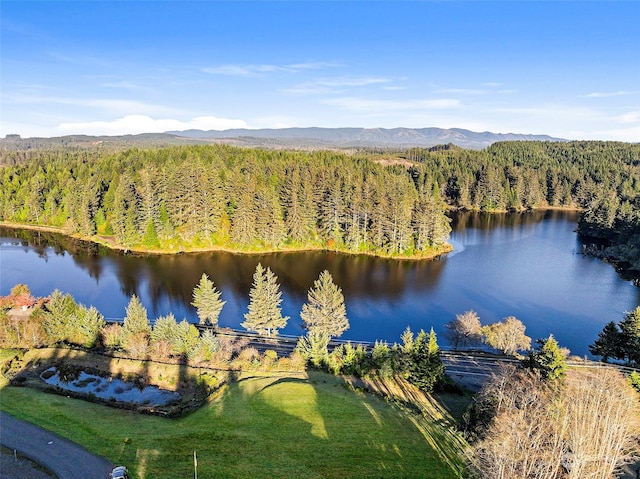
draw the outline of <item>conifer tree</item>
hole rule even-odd
[[[101,333],[106,325],[104,318],[100,312],[94,307],[87,308],[83,305],[79,305],[71,316],[69,324],[70,324],[69,339],[72,342],[88,348],[94,347],[97,343]]]
[[[554,380],[564,379],[566,372],[566,354],[559,346],[552,334],[547,339],[538,339],[539,349],[530,353],[526,365],[530,368],[539,371],[543,379]]]
[[[151,327],[148,318],[146,309],[141,303],[136,294],[132,295],[129,303],[126,309],[126,314],[123,325],[123,331],[125,336],[141,333],[145,333],[147,334],[151,332]]]
[[[619,324],[622,341],[622,352],[624,357],[630,362],[634,362],[640,365],[640,305],[636,309],[626,314],[624,319]]]
[[[329,359],[328,346],[330,339],[328,335],[325,332],[318,330],[309,331],[306,336],[301,336],[295,349],[306,361],[310,361],[314,366],[319,367],[327,363]]]
[[[402,344],[400,347],[401,351],[405,354],[411,354],[414,348],[414,336],[409,326],[404,330],[401,336]]]
[[[622,350],[622,335],[617,325],[613,320],[605,325],[602,331],[598,335],[598,337],[593,344],[589,345],[589,351],[595,356],[601,356],[603,362],[608,362],[608,358],[621,359],[625,356]]]
[[[46,307],[47,311],[43,323],[44,330],[52,343],[54,343],[65,340],[70,336],[72,317],[77,310],[78,306],[70,294],[64,294],[56,289],[51,295]]]
[[[177,323],[173,314],[169,313],[168,315],[157,318],[154,323],[150,336],[152,342],[157,342],[164,341],[171,343],[176,336]]]
[[[282,315],[280,304],[282,303],[281,295],[275,274],[268,267],[264,268],[259,262],[253,277],[253,284],[250,293],[250,300],[248,308],[248,312],[244,315],[245,320],[241,325],[248,330],[256,332],[262,335],[270,336],[277,334],[278,330],[285,327],[289,317]]]
[[[407,327],[401,335],[402,344],[394,344],[393,348],[392,348],[394,364],[393,365],[394,369],[398,374],[407,379],[409,378],[415,342],[414,335],[409,326]]]
[[[331,274],[326,269],[320,275],[308,293],[308,301],[303,305],[300,315],[309,333],[321,332],[330,337],[339,337],[349,326],[342,291],[333,281]]]
[[[183,319],[176,327],[176,335],[172,345],[174,354],[177,354],[186,357],[191,357],[198,346],[200,337],[199,332],[195,326]]]
[[[147,310],[142,305],[136,294],[133,294],[127,307],[122,330],[123,336],[123,343],[126,350],[135,357],[143,358],[147,354],[149,343],[149,337],[151,330],[151,326],[147,316]]]
[[[226,301],[221,301],[221,294],[216,288],[214,284],[204,272],[198,284],[193,291],[193,300],[191,304],[197,309],[197,314],[199,319],[199,323],[208,325],[217,326],[220,313]]]
[[[412,353],[412,361],[410,366],[409,379],[412,383],[424,391],[431,392],[444,380],[444,366],[440,358],[439,349],[437,342],[437,337],[432,327],[429,334],[422,329],[414,341]]]

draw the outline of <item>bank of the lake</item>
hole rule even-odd
[[[118,243],[113,236],[100,235],[86,236],[71,232],[63,228],[44,225],[0,221],[0,227],[20,230],[20,229],[61,234],[79,240],[94,243],[116,251],[149,255],[168,255],[198,253],[214,253],[219,252],[236,254],[257,255],[279,253],[328,252],[376,257],[385,259],[418,261],[435,259],[452,251],[454,247],[449,243],[445,243],[437,247],[431,247],[422,251],[403,254],[391,254],[380,251],[361,250],[357,251],[336,247],[330,248],[326,246],[302,244],[298,245],[286,244],[276,247],[237,247],[220,245],[198,246],[189,246],[181,245],[175,248],[149,247],[138,245],[127,246]]]
[[[107,319],[122,319],[131,294],[138,295],[152,320],[172,312],[176,318],[197,322],[195,310],[191,305],[193,289],[203,273],[207,273],[221,292],[225,303],[220,316],[220,326],[239,329],[247,308],[252,277],[258,262],[270,267],[277,276],[283,293],[283,314],[291,318],[282,333],[296,336],[304,333],[299,314],[308,292],[321,271],[327,269],[344,292],[350,327],[342,338],[368,341],[383,340],[394,343],[408,325],[414,331],[434,327],[442,346],[446,347],[445,324],[463,311],[475,309],[484,325],[512,315],[525,322],[528,335],[535,340],[553,333],[560,343],[579,356],[589,355],[587,345],[593,342],[606,323],[619,320],[640,304],[640,290],[618,276],[610,265],[581,254],[582,244],[575,232],[578,212],[553,210],[518,214],[457,213],[453,216],[451,241],[453,252],[431,261],[402,261],[332,252],[312,252],[257,254],[250,255],[221,252],[160,255],[124,254],[93,243],[85,243],[52,233],[0,228],[3,273],[0,278],[0,294],[7,294],[15,283],[27,283],[35,295],[46,296],[56,289],[70,293],[78,302],[96,307]]]

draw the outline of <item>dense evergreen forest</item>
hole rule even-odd
[[[96,149],[45,149],[26,151],[6,149],[1,152],[0,219],[9,222],[55,226],[83,236],[111,236],[122,247],[176,251],[219,246],[244,251],[319,248],[395,256],[425,256],[444,251],[450,229],[445,213],[447,207],[491,211],[517,211],[553,207],[582,208],[579,230],[589,251],[616,263],[636,277],[640,274],[640,144],[609,142],[538,142],[518,141],[496,143],[484,150],[467,150],[451,145],[391,152],[281,151],[236,148],[222,145],[129,149],[121,151]]]
[[[321,248],[399,256],[424,256],[444,251],[450,229],[443,202],[429,176],[412,176],[403,166],[385,167],[365,159],[351,158],[335,152],[281,152],[220,146],[189,146],[142,150],[134,149],[106,155],[93,151],[68,152],[63,150],[32,153],[30,159],[2,168],[0,216],[5,221],[55,226],[83,236],[112,236],[120,246],[175,251],[213,247],[233,248],[240,251],[292,248]]]

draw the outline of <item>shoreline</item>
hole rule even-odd
[[[267,248],[259,250],[244,250],[221,246],[202,247],[176,250],[157,249],[153,250],[142,247],[126,247],[115,242],[112,237],[96,235],[89,237],[70,233],[63,228],[43,225],[25,224],[4,221],[0,221],[0,226],[16,230],[20,229],[60,234],[67,237],[103,246],[111,250],[122,252],[126,254],[130,253],[148,255],[172,255],[220,252],[241,255],[255,255],[285,253],[319,252],[366,256],[384,259],[412,261],[434,260],[453,251],[453,246],[447,242],[439,250],[421,255],[402,256],[362,251],[358,252],[339,249],[331,249],[310,246],[304,247]]]

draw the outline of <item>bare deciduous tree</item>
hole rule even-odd
[[[482,331],[487,345],[502,352],[507,355],[514,355],[519,351],[531,349],[531,338],[525,335],[525,327],[523,323],[512,315],[503,320],[505,321],[495,323],[482,327]]]
[[[478,314],[474,310],[470,310],[456,316],[456,318],[445,325],[446,329],[445,337],[449,340],[455,349],[462,347],[472,346],[479,343],[482,338],[482,328]]]
[[[507,369],[493,379],[478,396],[478,409],[493,417],[481,440],[474,447],[473,465],[480,477],[487,479],[598,479],[611,477],[639,445],[640,407],[636,394],[620,373],[613,369],[569,370],[565,383],[545,381],[540,375],[524,370]]]
[[[640,425],[640,405],[637,395],[619,372],[611,368],[590,370],[573,371],[568,375],[563,404],[565,411],[563,428],[566,432],[565,440],[568,446],[567,464],[569,469],[567,479],[597,479],[605,477],[611,477],[630,451],[639,451]]]

